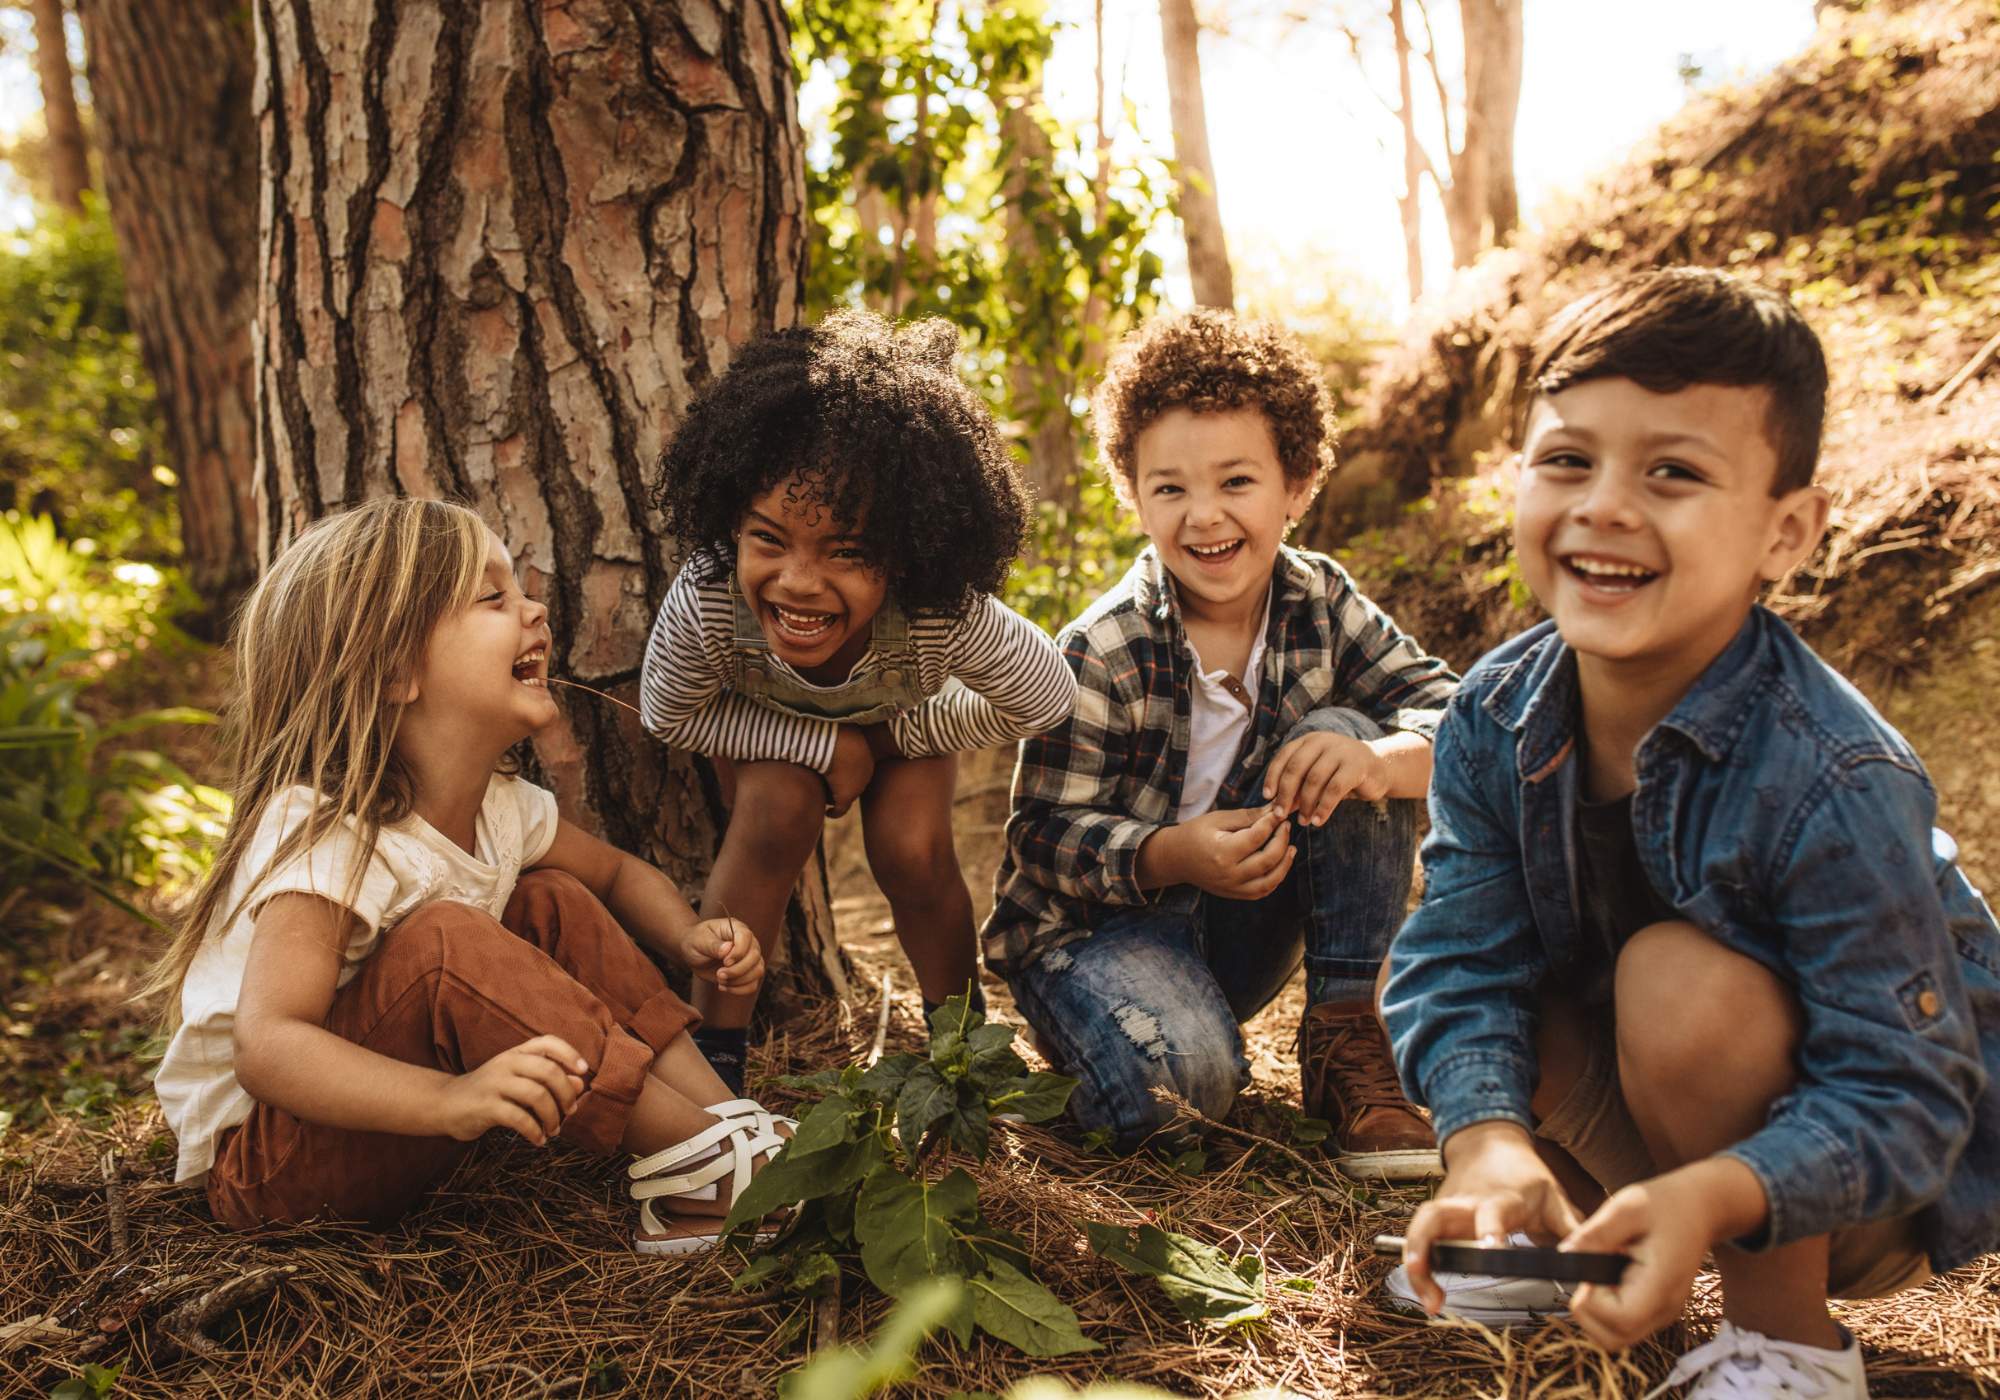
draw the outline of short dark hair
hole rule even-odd
[[[1202,414],[1248,408],[1260,409],[1267,420],[1287,483],[1317,485],[1332,467],[1336,432],[1321,368],[1294,336],[1273,323],[1241,320],[1228,311],[1200,308],[1150,320],[1120,341],[1094,394],[1093,421],[1100,450],[1111,466],[1113,486],[1129,501],[1136,476],[1135,439],[1163,415],[1179,407]]]
[[[1602,378],[1627,378],[1654,393],[1672,393],[1699,384],[1765,388],[1769,395],[1765,429],[1778,461],[1770,493],[1777,496],[1812,483],[1826,408],[1827,369],[1820,341],[1786,296],[1713,269],[1676,267],[1632,275],[1566,306],[1545,326],[1535,346],[1528,380],[1537,394],[1552,394],[1579,383]]]
[[[812,326],[768,332],[742,347],[724,374],[696,397],[661,458],[656,498],[667,532],[686,546],[700,582],[725,576],[734,559],[734,537],[754,499],[795,475],[802,481],[801,498],[827,508],[840,523],[861,528],[856,544],[865,561],[882,571],[896,600],[909,609],[963,616],[979,595],[1001,588],[1025,536],[1029,498],[1005,441],[986,406],[953,372],[958,333],[950,323],[934,318],[896,327],[871,312],[843,309]]]

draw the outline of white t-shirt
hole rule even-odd
[[[167,1121],[179,1141],[176,1181],[201,1177],[213,1163],[216,1137],[249,1116],[254,1103],[238,1083],[233,1070],[233,1023],[258,911],[275,894],[298,892],[318,894],[351,910],[362,926],[345,951],[337,985],[344,986],[387,931],[421,905],[438,900],[460,901],[500,918],[522,869],[541,859],[555,838],[558,818],[554,794],[516,777],[496,775],[489,783],[476,823],[473,855],[414,814],[380,831],[372,854],[364,851],[354,822],[339,823],[319,843],[272,868],[271,860],[286,835],[305,821],[318,797],[314,789],[292,786],[269,804],[246,850],[216,919],[192,963],[181,993],[182,1021],[164,1056],[154,1087]]]
[[[1191,639],[1187,647],[1194,664],[1191,669],[1189,746],[1176,822],[1185,822],[1209,812],[1230,772],[1248,728],[1260,680],[1270,613],[1270,590],[1240,682],[1225,669],[1206,670]]]

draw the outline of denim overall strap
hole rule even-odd
[[[776,659],[756,614],[743,595],[732,572],[729,583],[733,612],[733,646],[736,662],[734,687],[739,693],[778,710],[807,717],[854,723],[881,722],[922,702],[924,697],[906,614],[892,597],[886,597],[871,622],[869,650],[879,663],[874,672],[837,687],[808,687]]]

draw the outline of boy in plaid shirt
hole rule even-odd
[[[1152,541],[1123,580],[1064,629],[1058,640],[1080,683],[1073,718],[1023,745],[994,908],[983,932],[988,965],[1007,979],[1043,1050],[1080,1083],[1071,1105],[1081,1121],[1132,1148],[1174,1118],[1152,1091],[1171,1088],[1211,1118],[1224,1116],[1250,1075],[1238,1024],[1276,996],[1304,957],[1309,1003],[1299,1038],[1305,1109],[1334,1123],[1342,1168],[1357,1176],[1403,1180],[1437,1173],[1434,1137],[1399,1089],[1371,997],[1376,974],[1405,912],[1413,872],[1417,808],[1429,781],[1431,736],[1457,677],[1398,630],[1331,559],[1282,545],[1331,464],[1332,427],[1320,370],[1281,330],[1203,310],[1150,322],[1118,348],[1096,397],[1095,421],[1116,487]]]

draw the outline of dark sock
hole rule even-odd
[[[741,1097],[744,1093],[747,1062],[747,1030],[742,1028],[716,1028],[701,1025],[692,1032],[692,1039],[712,1068],[734,1096]]]
[[[982,990],[976,982],[970,985],[968,996],[969,1009],[983,1016],[986,1012],[986,1005]],[[923,1002],[925,1024],[928,1026],[932,1014],[941,1008],[944,1003],[924,997]]]

